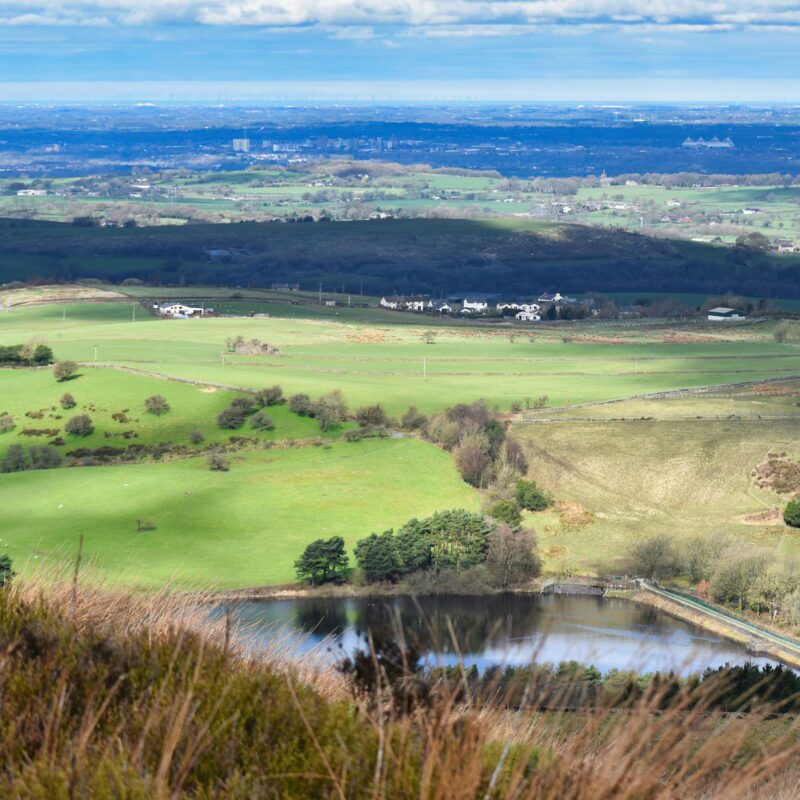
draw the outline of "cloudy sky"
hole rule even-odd
[[[132,93],[217,98],[232,93],[285,97],[287,85],[297,97],[426,98],[436,97],[534,99],[773,100],[800,101],[800,0],[418,0],[0,0],[0,95],[13,100],[25,94],[111,96],[125,85]]]

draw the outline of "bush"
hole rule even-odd
[[[254,399],[250,397],[235,397],[230,403],[230,408],[235,409],[242,412],[243,416],[252,412],[254,405]]]
[[[53,369],[54,375],[58,382],[63,382],[72,378],[78,370],[78,364],[73,361],[61,361],[56,363]]]
[[[224,472],[229,471],[230,465],[229,460],[225,455],[217,453],[213,453],[208,456],[207,462],[210,470],[213,471],[220,471]]]
[[[3,553],[0,557],[0,587],[7,587],[11,582],[16,573],[13,569],[12,561],[9,555]]]
[[[498,521],[505,524],[513,529],[518,528],[522,522],[522,516],[519,507],[515,501],[509,500],[498,500],[486,509],[487,515]]]
[[[789,501],[784,510],[784,521],[790,526],[800,528],[800,499],[796,499]]]
[[[481,433],[473,433],[463,438],[461,442],[453,451],[456,465],[464,481],[473,486],[480,487],[487,485],[491,479],[492,460],[489,454],[490,444],[485,434]]]
[[[32,362],[38,365],[46,365],[51,363],[53,359],[53,351],[48,345],[40,344],[34,348],[32,355]]]
[[[205,438],[201,430],[196,429],[189,432],[189,439],[191,443],[196,445],[202,443]]]
[[[15,422],[13,416],[8,414],[0,415],[0,434],[8,432],[12,430],[15,426]]]
[[[60,399],[61,408],[66,410],[74,408],[77,404],[73,396],[69,393],[64,393]]]
[[[308,395],[302,393],[293,395],[289,399],[288,404],[291,411],[301,416],[313,417],[315,412],[315,405]]]
[[[62,457],[58,450],[52,445],[46,445],[38,446],[34,445],[29,448],[29,455],[31,463],[30,468],[34,470],[51,469],[59,467],[62,462]]]
[[[274,386],[263,389],[256,392],[255,397],[256,404],[260,407],[264,407],[276,405],[283,402],[283,395],[282,388],[278,385],[274,385]]]
[[[680,569],[679,560],[675,550],[672,537],[667,534],[658,534],[641,540],[634,544],[630,551],[632,572],[636,575],[656,581],[674,576]]]
[[[70,434],[78,436],[88,436],[93,432],[94,428],[91,418],[87,415],[78,415],[68,420],[65,426],[65,431]]]
[[[167,399],[160,395],[154,395],[146,398],[144,405],[147,412],[155,415],[160,416],[166,413],[171,409]]]
[[[0,472],[9,473],[23,471],[28,468],[28,461],[23,447],[17,443],[9,447],[0,465]]]
[[[346,420],[347,410],[342,393],[338,390],[333,390],[319,399],[315,406],[314,415],[319,422],[321,431],[326,431],[336,425],[340,424]]]
[[[244,423],[245,414],[242,410],[231,405],[222,411],[217,416],[217,423],[218,427],[226,429],[237,429]]]
[[[388,419],[383,407],[379,404],[374,405],[365,406],[358,409],[355,413],[355,420],[362,426],[386,426]]]
[[[551,505],[551,498],[543,492],[539,490],[534,482],[526,479],[520,479],[517,483],[515,498],[521,508],[532,511],[540,511],[545,509]]]
[[[423,428],[427,421],[427,417],[419,412],[415,406],[410,406],[401,418],[400,423],[402,428],[406,430],[417,430]]]
[[[258,411],[250,420],[250,424],[254,428],[261,431],[274,429],[274,424],[272,419],[269,415],[262,411]]]

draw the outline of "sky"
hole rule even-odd
[[[800,0],[451,0],[0,0],[0,100],[105,99],[271,99],[534,100],[745,101],[800,102]]]

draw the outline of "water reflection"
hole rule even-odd
[[[230,607],[235,618],[245,624],[254,650],[266,645],[280,627],[297,638],[301,648],[317,646],[327,637],[336,637],[337,646],[331,649],[331,659],[341,657],[341,650],[349,651],[363,642],[369,630],[401,623],[406,637],[418,643],[430,664],[454,664],[459,660],[459,652],[465,663],[483,668],[495,665],[525,665],[534,661],[555,663],[571,659],[595,665],[602,670],[619,669],[674,671],[685,674],[728,663],[739,664],[749,661],[762,664],[769,660],[750,657],[744,648],[651,608],[620,599],[550,595],[546,596],[509,594],[475,597],[304,598],[236,603]]]

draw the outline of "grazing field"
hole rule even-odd
[[[531,475],[555,496],[561,505],[530,520],[538,531],[548,569],[596,570],[600,564],[618,565],[634,538],[664,529],[683,535],[728,530],[794,554],[796,538],[780,525],[755,525],[744,516],[783,505],[783,500],[751,486],[750,473],[771,447],[795,453],[800,396],[790,379],[800,376],[800,348],[796,339],[780,344],[773,338],[774,322],[743,325],[583,323],[572,326],[438,326],[408,315],[404,324],[282,317],[157,320],[141,306],[115,302],[47,303],[0,313],[0,345],[46,341],[59,359],[80,361],[77,377],[59,384],[49,368],[0,370],[0,411],[12,414],[16,427],[0,436],[0,458],[12,444],[55,444],[62,455],[84,447],[177,444],[162,460],[126,465],[52,469],[0,475],[4,545],[26,569],[54,551],[59,558],[73,555],[79,534],[86,535],[86,555],[119,581],[153,587],[170,578],[194,586],[238,587],[292,580],[292,564],[306,543],[320,536],[343,535],[350,546],[364,535],[446,507],[479,508],[480,495],[460,480],[451,455],[416,439],[340,442],[345,425],[322,434],[318,421],[291,413],[285,404],[268,408],[275,430],[219,429],[215,416],[242,392],[280,384],[286,396],[303,391],[313,398],[341,389],[350,410],[376,402],[398,417],[412,404],[426,414],[482,398],[508,418],[530,452]],[[231,472],[215,473],[188,448],[227,444],[232,435],[256,440],[230,454]],[[702,399],[628,399],[642,394],[748,382],[756,382],[725,397],[723,388]],[[239,336],[271,344],[279,354],[240,355],[229,351],[228,340]],[[65,423],[75,414],[89,414],[96,430],[85,438],[64,433]],[[160,417],[144,411],[146,397],[165,396],[171,409]],[[62,410],[60,397],[72,393],[77,406]],[[155,530],[137,532],[138,520],[154,523]],[[526,410],[546,395],[544,410]],[[200,431],[203,443],[191,444],[191,432]],[[610,405],[590,405],[610,399],[625,399]]]
[[[414,404],[428,414],[453,404],[483,398],[507,412],[512,403],[547,395],[550,405],[567,405],[688,387],[712,385],[800,374],[800,346],[795,342],[776,344],[770,324],[729,328],[702,324],[689,327],[586,324],[569,328],[444,326],[433,329],[432,344],[424,341],[428,323],[396,325],[287,318],[223,318],[195,320],[160,320],[141,313],[134,324],[126,304],[98,304],[52,305],[16,310],[0,316],[0,343],[9,344],[35,337],[49,341],[57,356],[89,364],[120,366],[158,375],[253,389],[279,383],[287,394],[305,392],[313,396],[340,388],[351,407],[380,401],[394,415]],[[279,356],[226,354],[228,339],[238,336],[266,341],[280,350]]]
[[[307,438],[321,435],[317,421],[291,413],[285,405],[272,406],[268,412],[274,424],[274,429],[259,431],[246,426],[236,432],[216,427],[216,416],[238,395],[234,392],[137,375],[109,368],[84,367],[69,381],[57,382],[48,368],[31,370],[11,369],[0,370],[0,384],[3,388],[0,413],[12,414],[16,424],[13,430],[0,436],[0,459],[11,444],[45,444],[59,436],[67,442],[59,449],[66,454],[75,448],[122,447],[133,444],[142,445],[173,443],[192,448],[227,441],[232,432],[264,441]],[[65,434],[64,427],[69,419],[79,415],[89,415],[95,429],[88,437]],[[170,405],[169,411],[159,416],[146,412],[144,400],[154,395],[163,396]],[[64,393],[70,393],[77,404],[72,409],[63,409],[59,401]],[[192,444],[189,434],[195,431],[202,433],[203,443]]]
[[[181,587],[232,588],[280,583],[294,579],[293,563],[308,542],[321,536],[343,535],[349,547],[369,533],[402,524],[410,518],[453,507],[478,509],[477,493],[461,481],[449,455],[422,441],[408,439],[367,441],[247,453],[233,459],[230,472],[210,472],[202,458],[171,463],[50,470],[0,476],[0,506],[3,510],[1,551],[9,552],[18,568],[30,569],[48,559],[73,558],[81,535],[85,536],[84,553],[115,583],[157,588],[171,580]],[[151,520],[156,529],[137,533],[136,519]]]
[[[781,557],[800,557],[800,534],[783,523],[781,512],[789,497],[757,486],[752,473],[770,451],[787,453],[791,458],[800,458],[800,384],[789,384],[768,395],[769,387],[737,397],[635,401],[580,410],[580,416],[571,412],[541,415],[538,422],[515,424],[514,433],[526,444],[533,478],[559,501],[555,509],[528,516],[537,530],[548,568],[560,571],[596,572],[604,568],[620,569],[632,542],[657,533],[670,533],[679,538],[723,532],[776,551]]]

